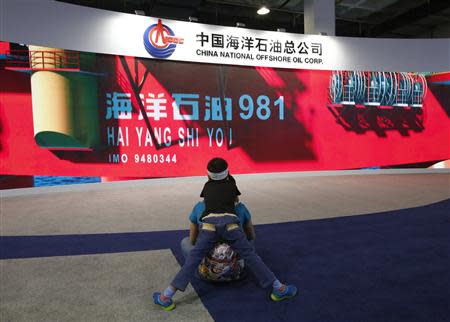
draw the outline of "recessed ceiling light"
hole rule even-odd
[[[269,13],[271,11],[266,7],[265,6],[261,7],[261,8],[257,10],[257,14],[261,15],[265,15]]]

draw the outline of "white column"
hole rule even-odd
[[[324,34],[332,36],[336,35],[335,34],[335,0],[304,0],[304,34]]]

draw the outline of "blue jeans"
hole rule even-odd
[[[208,218],[206,216],[203,220],[204,223],[201,228],[195,246],[190,252],[183,266],[172,281],[171,285],[179,290],[184,291],[199,265],[201,261],[215,245],[218,241],[223,240],[227,242],[245,261],[246,265],[252,272],[259,282],[261,286],[265,288],[271,286],[276,278],[272,271],[268,268],[256,253],[254,248],[246,238],[245,234],[239,226],[239,221],[237,217],[233,215],[222,214],[224,216]],[[229,229],[233,223],[235,224],[233,229]],[[215,230],[210,230],[211,224]]]
[[[191,250],[195,247],[191,242],[189,238],[190,237],[184,237],[181,241],[180,243],[180,247],[182,252],[183,258],[186,260]],[[254,248],[254,240],[249,240],[249,242]]]
[[[186,237],[182,239],[180,244],[183,257],[186,260],[190,252],[194,247],[194,246],[191,242],[189,238],[190,237]]]

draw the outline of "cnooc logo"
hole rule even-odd
[[[176,48],[176,44],[183,44],[184,40],[183,38],[176,37],[173,31],[166,25],[162,23],[161,19],[158,19],[158,23],[150,26],[145,30],[144,35],[144,44],[147,51],[150,55],[156,58],[167,58],[172,55]]]

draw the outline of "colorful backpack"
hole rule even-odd
[[[244,262],[234,250],[226,243],[218,243],[201,262],[198,269],[199,277],[205,280],[217,282],[238,280],[244,276],[245,267]]]

